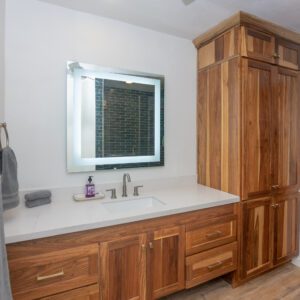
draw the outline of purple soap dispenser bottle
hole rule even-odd
[[[94,176],[89,176],[88,181],[87,185],[86,183],[85,195],[87,198],[94,197],[95,195],[95,185],[92,181],[92,177]]]

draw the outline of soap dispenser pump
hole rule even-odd
[[[88,198],[90,198],[95,196],[95,185],[92,181],[92,177],[94,176],[89,176],[88,181],[87,185],[86,183],[86,187],[85,196]]]

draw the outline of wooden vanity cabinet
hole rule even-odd
[[[300,187],[300,88],[299,58],[300,34],[291,31],[248,14],[241,12],[193,40],[198,50],[198,86],[197,108],[198,182],[223,191],[239,195],[242,201],[239,217],[240,230],[239,235],[238,269],[233,278],[233,285],[238,285],[279,264],[289,260],[298,254],[298,231],[299,221],[296,214],[298,203],[298,191]],[[202,49],[213,44],[215,53],[222,52],[223,48],[215,42],[227,32],[231,32],[234,28],[236,33],[237,53],[217,62],[202,55]]]
[[[7,245],[12,288],[14,300],[121,300],[151,300],[163,297],[233,271],[237,268],[237,218],[238,204],[230,204],[201,210],[109,227],[68,234]]]

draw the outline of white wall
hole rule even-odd
[[[142,180],[192,175],[196,173],[196,62],[196,52],[191,41],[152,31],[116,21],[74,11],[33,0],[7,0],[6,29],[6,119],[9,126],[11,141],[19,162],[19,179],[21,189],[34,188],[84,185],[88,174],[67,174],[66,169],[66,61],[73,60],[109,67],[114,67],[165,75],[165,142],[166,154],[165,167],[130,169],[132,179]],[[123,170],[117,171],[99,171],[94,174],[96,183],[120,181]]]
[[[5,23],[5,0],[0,0],[0,121],[1,123],[4,119],[4,51],[5,39],[4,35],[5,31],[4,29]]]

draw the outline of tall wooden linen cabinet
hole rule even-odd
[[[205,185],[231,193],[239,195],[241,199],[239,222],[239,268],[233,276],[233,285],[237,285],[291,259],[298,254],[299,242],[298,238],[300,163],[300,83],[299,79],[300,53],[300,35],[291,31],[243,12],[240,12],[193,41],[198,50],[198,97],[197,101],[198,151],[198,182]]]

